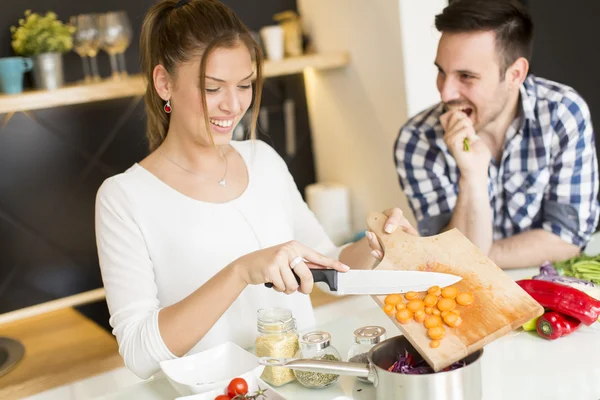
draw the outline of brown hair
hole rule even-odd
[[[500,71],[502,80],[506,71],[518,58],[523,57],[530,61],[531,57],[534,26],[531,16],[524,5],[516,0],[453,0],[440,14],[435,17],[435,27],[441,32],[464,33],[482,31],[494,31],[496,36],[496,46],[500,61]]]
[[[169,123],[169,114],[164,112],[164,100],[160,98],[153,85],[153,71],[156,65],[161,64],[171,76],[175,76],[178,65],[202,54],[200,69],[200,89],[202,94],[205,123],[213,144],[205,95],[205,74],[207,59],[210,52],[217,48],[234,48],[241,43],[247,47],[256,65],[256,74],[254,104],[250,136],[254,139],[256,135],[256,122],[258,117],[262,88],[262,69],[263,57],[260,48],[254,40],[245,26],[232,10],[217,0],[162,0],[150,8],[143,22],[140,41],[142,72],[147,82],[145,97],[145,105],[147,117],[147,134],[150,150],[155,150],[164,140],[167,134]]]

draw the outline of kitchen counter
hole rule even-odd
[[[0,325],[0,335],[20,340],[25,345],[25,357],[7,374],[0,377],[0,399],[19,399],[60,385],[64,385],[123,366],[116,341],[112,335],[72,308],[67,308]]]
[[[570,335],[555,341],[547,341],[530,332],[514,331],[486,346],[482,360],[483,400],[517,399],[596,400],[600,399],[600,324],[590,327],[584,327]],[[124,367],[120,369],[31,397],[30,400],[74,400],[94,398],[98,400],[172,400],[179,396],[163,376],[142,382]],[[333,344],[344,356],[352,343],[354,329],[366,325],[379,325],[385,327],[390,338],[400,332],[369,296],[355,296],[335,303],[320,307],[316,311],[318,324],[317,328],[331,332]],[[287,399],[335,400],[354,399],[361,400],[374,399],[374,390],[372,386],[358,382],[354,377],[343,376],[336,386],[322,390],[307,390],[296,382],[277,389]],[[533,275],[536,269],[507,272],[515,279]]]

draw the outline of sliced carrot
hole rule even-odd
[[[402,302],[401,302],[397,304],[396,304],[395,308],[397,309],[395,310],[399,310],[398,311],[406,308],[406,303]]]
[[[454,299],[458,294],[458,290],[456,287],[450,286],[442,289],[441,293],[442,297],[447,298]]]
[[[415,321],[420,322],[420,323],[425,321],[426,317],[427,317],[424,311],[425,310],[419,309],[414,313],[414,317]]]
[[[432,314],[436,316],[440,316],[441,313],[439,309],[435,308],[434,308],[432,312]]]
[[[440,311],[452,310],[456,307],[456,303],[454,299],[448,298],[443,298],[438,302],[437,306]]]
[[[454,313],[449,311],[447,315],[443,317],[444,321],[447,325],[451,327],[455,327],[457,326],[456,323],[460,317]]]
[[[447,314],[451,312],[450,310],[445,310],[441,312],[441,317],[444,318],[445,318]]]
[[[410,320],[412,319],[397,319],[400,324],[407,324],[412,321]]]
[[[429,295],[426,295],[423,301],[424,305],[427,307],[433,307],[437,304],[438,300],[437,296],[431,294],[427,294]]]
[[[435,326],[437,327],[429,328],[428,330],[428,334],[431,339],[436,340],[442,339],[445,335],[445,328],[442,326]]]
[[[394,306],[403,300],[400,294],[388,294],[385,299],[385,303]]]
[[[430,343],[430,347],[435,348],[439,347],[440,345],[440,341],[438,340],[432,340]]]
[[[407,309],[408,309],[413,312],[415,312],[419,310],[423,310],[424,309],[424,305],[422,300],[414,299],[416,300],[411,300],[407,305]]]
[[[440,296],[441,294],[441,290],[439,286],[434,286],[428,289],[428,294],[431,294],[435,296]]]
[[[464,306],[472,304],[474,300],[474,296],[470,293],[466,292],[465,292],[458,294],[456,297],[456,302],[461,305],[465,305]]]
[[[413,318],[413,312],[407,309],[402,309],[404,310],[401,310],[396,313],[396,319],[400,322],[402,322],[402,320],[409,320]]]
[[[395,309],[393,305],[389,304],[385,304],[385,306],[383,308],[384,312],[388,315],[393,315],[395,313]]]
[[[437,326],[441,326],[442,324],[442,318],[441,320],[440,316],[436,316],[432,315],[432,316],[427,317],[424,322],[424,326],[429,329]]]
[[[425,307],[425,309],[424,310],[427,315],[431,315],[433,314],[433,310],[435,310],[431,307]]]
[[[406,292],[404,296],[406,300],[413,300],[417,298],[418,297],[418,293],[413,291]]]

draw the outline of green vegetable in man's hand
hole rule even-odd
[[[465,138],[463,142],[463,147],[464,151],[468,152],[469,151],[470,151],[469,139],[467,138]]]

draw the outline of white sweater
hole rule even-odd
[[[96,233],[100,264],[113,330],[126,366],[143,379],[159,371],[159,361],[175,358],[161,338],[158,326],[158,314],[161,309],[180,301],[198,288],[229,263],[248,253],[292,240],[296,240],[315,250],[335,258],[340,254],[303,200],[285,163],[271,147],[261,141],[230,142],[245,161],[249,175],[248,187],[239,198],[225,203],[207,203],[190,198],[174,190],[136,163],[124,173],[109,178],[100,187],[96,201]],[[310,297],[299,293],[288,295],[257,285],[248,286],[205,336],[187,354],[191,354],[231,340],[242,347],[253,346],[256,335],[256,313],[259,308],[282,307],[291,309],[301,331],[315,325]]]

